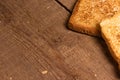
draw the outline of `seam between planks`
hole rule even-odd
[[[72,12],[63,4],[58,0],[55,0],[56,2],[66,10],[71,14]]]

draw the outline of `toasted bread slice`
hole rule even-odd
[[[115,14],[112,18],[108,18],[104,20],[100,23],[102,36],[106,42],[111,53],[114,58],[118,63],[119,65],[119,69],[120,67],[120,13]]]
[[[68,27],[73,30],[84,33],[91,35],[98,36],[100,36],[100,28],[99,24],[101,21],[103,19],[107,17],[113,16],[116,12],[120,11],[120,2],[117,0],[78,0],[76,4],[72,14],[68,23]]]

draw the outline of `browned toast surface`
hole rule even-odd
[[[120,67],[120,13],[115,14],[112,18],[108,18],[104,20],[100,23],[101,27],[101,30],[102,36],[106,42],[111,53],[114,58],[118,63],[119,65],[119,69]]]
[[[107,17],[113,16],[116,12],[120,11],[120,4],[118,0],[78,0],[76,4],[72,14],[69,21],[68,26],[70,29],[83,33],[90,34],[88,35],[100,36],[100,28],[99,24],[101,21],[103,19]]]

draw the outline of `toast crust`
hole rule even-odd
[[[113,16],[113,17],[105,19],[100,23],[101,27],[101,34],[107,45],[109,50],[110,50],[110,52],[113,57],[117,62],[119,66],[119,70],[120,68],[120,13],[118,13]]]
[[[117,54],[114,50],[114,46],[113,48],[112,45],[109,41],[109,40],[105,35],[103,32],[102,34],[101,34],[105,41],[111,54],[113,58],[117,61],[119,70],[120,70],[120,56],[116,55]]]
[[[95,36],[100,36],[100,27],[99,22],[100,24],[101,20],[107,17],[109,17],[113,16],[116,12],[120,11],[120,5],[119,1],[115,0],[78,0],[73,10],[73,12],[69,20],[68,25],[69,28],[78,32],[84,33]]]

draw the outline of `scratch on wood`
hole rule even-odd
[[[58,0],[54,0],[66,10],[70,13],[72,12],[63,4]]]

